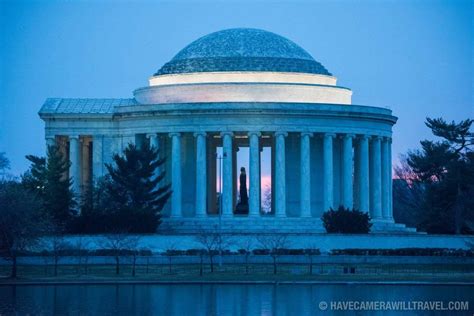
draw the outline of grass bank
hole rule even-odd
[[[311,269],[309,265],[283,264],[277,265],[277,273],[273,274],[273,264],[254,264],[248,266],[248,273],[246,266],[241,264],[227,264],[220,267],[216,265],[211,273],[209,265],[181,265],[140,265],[136,267],[134,277],[131,265],[122,265],[117,276],[115,265],[61,265],[57,267],[57,276],[54,272],[54,266],[46,265],[37,266],[33,265],[23,265],[18,267],[18,278],[14,280],[8,278],[9,266],[0,266],[0,284],[85,283],[144,283],[189,282],[256,282],[341,283],[469,283],[474,284],[474,272],[472,268],[464,265],[361,265],[354,266],[338,265],[313,265]]]

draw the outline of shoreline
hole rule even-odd
[[[443,280],[439,280],[439,278],[414,280],[381,280],[372,279],[364,280],[353,280],[349,279],[333,280],[316,279],[312,280],[301,280],[276,279],[264,278],[257,280],[241,280],[233,279],[229,280],[221,279],[206,279],[198,280],[194,278],[176,280],[170,279],[157,280],[147,279],[116,279],[112,278],[106,279],[28,279],[25,278],[13,279],[6,278],[0,279],[0,286],[37,286],[44,285],[48,286],[59,285],[214,285],[218,284],[227,285],[237,284],[242,285],[260,284],[289,285],[421,285],[419,286],[427,285],[450,286],[454,285],[459,286],[474,286],[474,279],[469,281],[463,281],[448,277]]]

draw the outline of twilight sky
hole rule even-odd
[[[474,116],[473,87],[473,2],[469,1],[311,1],[272,2],[268,1],[216,1],[212,2],[184,1],[165,2],[137,1],[132,2],[92,1],[0,1],[0,152],[4,150],[11,161],[12,173],[18,175],[27,169],[26,154],[44,155],[44,125],[36,114],[47,97],[131,97],[134,89],[146,85],[148,77],[174,56],[179,50],[200,36],[223,29],[237,27],[261,28],[285,36],[300,45],[339,79],[338,84],[353,89],[353,104],[384,106],[390,107],[399,120],[394,129],[393,149],[394,159],[409,149],[418,148],[419,140],[432,137],[423,123],[426,116],[458,120]]]

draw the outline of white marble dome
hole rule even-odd
[[[279,35],[264,30],[245,28],[235,28],[211,33],[196,40],[180,51],[173,59],[158,70],[156,75],[183,73],[208,72],[251,71],[311,73],[325,75],[331,75],[327,69],[302,48],[293,42]]]
[[[237,28],[217,32],[201,37],[184,48],[169,62],[162,66],[149,80],[149,86],[138,89],[133,93],[137,102],[143,104],[191,103],[210,102],[267,102],[351,104],[352,90],[336,85],[337,79],[321,64],[302,48],[293,42],[279,35],[267,31],[255,29]]]

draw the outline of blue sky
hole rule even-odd
[[[190,42],[208,33],[227,28],[240,27],[262,28],[285,36],[303,47],[339,79],[339,84],[353,89],[353,104],[389,106],[400,120],[394,129],[393,153],[395,160],[399,154],[418,147],[419,140],[431,137],[423,122],[426,116],[458,120],[474,116],[473,93],[473,6],[471,1],[338,1],[332,2],[310,1],[272,2],[268,1],[168,2],[154,1],[115,2],[109,1],[17,1],[13,2],[1,1],[0,9],[0,151],[6,151],[12,165],[12,173],[19,174],[27,169],[26,154],[44,154],[44,125],[36,114],[46,97],[131,97],[133,89],[146,85],[148,77]]]

